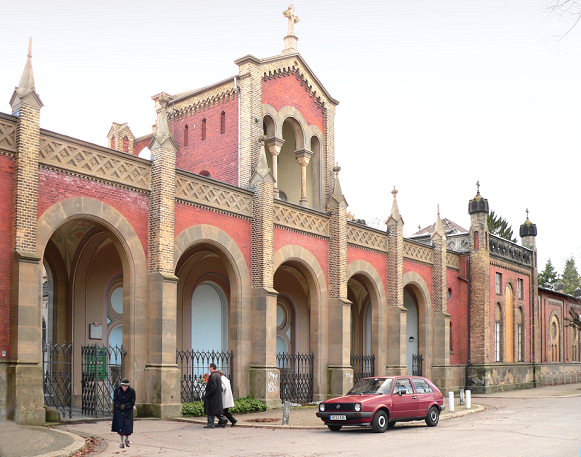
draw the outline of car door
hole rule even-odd
[[[418,417],[424,417],[427,413],[428,408],[433,401],[433,390],[429,384],[425,380],[421,378],[412,378],[412,383],[414,387],[416,393],[416,397],[418,405]]]
[[[411,417],[418,417],[418,407],[417,398],[414,392],[410,378],[400,378],[395,381],[392,396],[392,419],[403,419]],[[400,389],[404,392],[400,395],[399,393]]]

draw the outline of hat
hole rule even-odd
[[[121,381],[121,385],[129,386],[130,384],[129,380],[127,378],[123,378]]]

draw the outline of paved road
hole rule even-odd
[[[441,421],[437,428],[427,428],[424,423],[400,424],[384,434],[377,434],[359,428],[332,432],[325,429],[297,430],[242,428],[204,429],[199,424],[154,420],[136,421],[132,448],[120,450],[116,436],[109,431],[109,422],[68,425],[58,428],[76,433],[87,433],[102,436],[107,448],[93,455],[97,457],[120,456],[160,456],[167,457],[207,455],[226,456],[336,456],[387,455],[413,457],[437,456],[512,457],[544,457],[579,456],[581,448],[581,397],[525,398],[492,397],[488,398],[475,398],[473,402],[486,406],[486,410],[480,413]]]

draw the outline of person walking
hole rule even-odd
[[[113,404],[114,408],[112,426],[112,431],[118,433],[121,439],[120,448],[129,447],[131,443],[129,440],[129,436],[133,433],[133,408],[135,404],[135,390],[130,385],[128,378],[123,378],[120,385],[114,390]]]
[[[203,428],[214,428],[215,426],[214,421],[216,416],[218,419],[218,426],[225,427],[229,419],[223,416],[222,395],[222,385],[219,374],[214,363],[210,363],[209,367],[210,373],[205,391],[205,395],[207,410],[207,425]]]
[[[232,415],[229,411],[229,408],[234,407],[235,403],[233,397],[230,380],[225,376],[223,371],[219,370],[220,377],[222,386],[222,398],[223,414],[231,423],[232,428],[238,422]]]

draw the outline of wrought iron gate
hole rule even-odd
[[[415,376],[422,376],[422,366],[423,358],[422,354],[413,354],[412,361],[412,375]]]
[[[181,402],[187,402],[202,401],[203,395],[205,391],[206,382],[203,378],[204,374],[209,373],[209,364],[214,362],[218,370],[223,370],[224,374],[229,378],[232,388],[234,387],[233,352],[185,350],[183,351],[178,350],[176,353],[176,362],[181,372],[180,380]]]
[[[81,380],[82,388],[82,414],[94,417],[112,416],[112,402],[114,390],[120,383],[123,376],[123,360],[126,354],[122,347],[114,346],[105,347],[107,346],[90,345],[81,347],[82,371],[82,376]]]
[[[371,377],[375,375],[375,355],[367,355],[351,354],[351,365],[353,369],[354,381],[354,385],[360,380],[365,377]]]
[[[313,401],[313,370],[314,354],[295,354],[279,353],[276,355],[277,365],[280,371],[280,397],[282,401],[288,401],[296,403],[308,403]]]
[[[43,382],[44,404],[57,409],[61,417],[72,417],[72,344],[62,344],[43,342]]]

